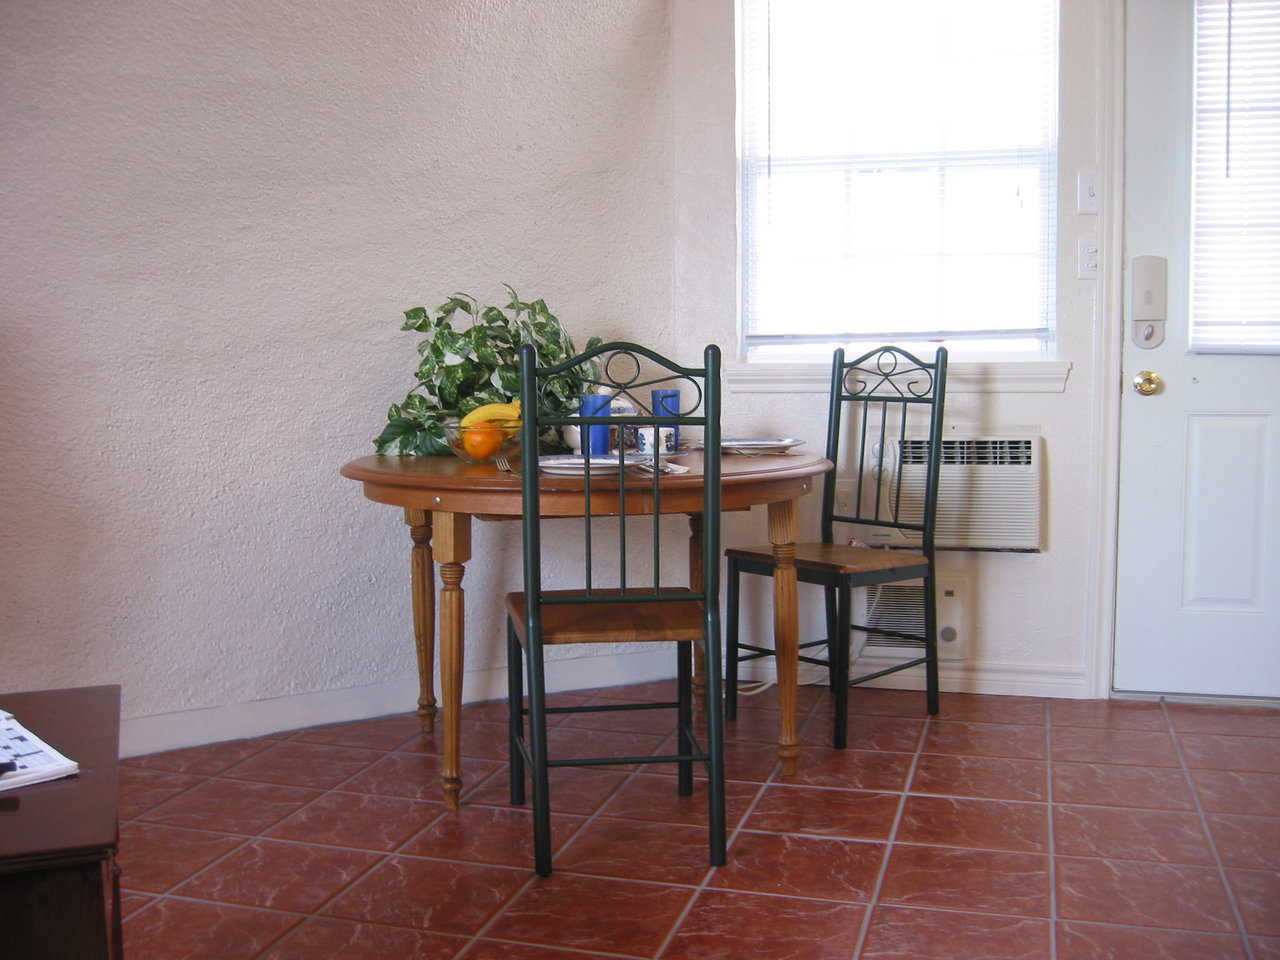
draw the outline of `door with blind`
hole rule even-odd
[[[1253,697],[1280,697],[1280,0],[1129,0],[1127,7],[1125,230],[1126,300],[1119,539],[1114,686],[1117,690]],[[1135,305],[1135,257],[1158,257],[1167,260],[1167,310],[1160,311],[1160,284],[1138,279]]]

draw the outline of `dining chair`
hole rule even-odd
[[[719,608],[720,452],[720,351],[715,345],[706,346],[702,368],[683,367],[644,347],[624,342],[605,343],[562,363],[540,368],[533,346],[526,344],[519,350],[523,451],[520,471],[522,488],[523,590],[506,596],[507,611],[511,803],[524,805],[526,766],[532,780],[534,861],[537,874],[547,876],[552,872],[550,768],[663,763],[678,764],[673,787],[680,796],[692,795],[694,763],[705,764],[708,786],[710,864],[724,865],[726,848]],[[703,534],[700,588],[662,583],[662,466],[658,445],[637,465],[635,455],[622,452],[578,460],[581,479],[556,477],[556,496],[567,486],[581,491],[584,550],[580,567],[570,574],[563,533],[549,534],[544,548],[541,513],[554,494],[541,490],[537,438],[548,426],[580,425],[584,436],[592,425],[702,428],[704,440],[702,496]],[[674,643],[677,690],[676,701],[552,707],[546,705],[545,648],[562,643]],[[643,710],[675,709],[676,752],[662,755],[596,757],[550,756],[547,731],[548,714]],[[637,413],[623,418],[554,416],[539,398],[552,391],[563,401],[564,384],[578,381],[631,401]],[[700,744],[693,731],[692,647],[701,643],[706,665],[706,744]],[[681,410],[654,410],[645,390],[657,386],[681,389]],[[550,589],[544,584],[544,559],[554,553],[557,579],[568,579],[574,587]],[[596,526],[612,526],[616,540],[616,566],[612,565],[612,541]],[[528,708],[523,707],[525,671],[527,661]],[[636,553],[634,540],[642,540],[643,552]]]
[[[899,348],[885,345],[846,363],[843,348],[834,351],[828,413],[826,457],[838,466],[844,430],[852,442],[843,470],[830,471],[824,479],[821,520],[821,543],[797,543],[795,561],[798,582],[823,586],[827,637],[800,644],[800,661],[827,668],[830,688],[835,698],[834,747],[847,747],[848,687],[921,665],[925,666],[927,710],[934,715],[939,707],[934,539],[947,363],[947,349],[939,347],[931,364]],[[727,549],[726,629],[727,665],[726,715],[736,719],[739,663],[775,655],[775,650],[739,642],[739,588],[741,573],[772,576],[775,564],[770,545]],[[917,579],[923,580],[923,634],[852,623],[852,590]],[[851,630],[891,637],[897,645],[917,647],[922,656],[864,675],[850,678]],[[913,539],[906,549],[873,548],[857,540],[858,527],[902,531]],[[904,482],[903,465],[925,465],[923,483]],[[826,647],[825,659],[803,653],[816,647]],[[846,492],[838,512],[837,489]]]

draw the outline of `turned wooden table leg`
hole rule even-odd
[[[435,622],[434,570],[431,546],[432,516],[430,511],[411,508],[405,508],[405,523],[409,526],[413,545],[411,556],[411,585],[413,621],[419,676],[420,693],[417,712],[423,731],[428,734],[434,730],[437,706],[434,688]]]
[[[796,501],[785,501],[768,504],[768,532],[775,562],[773,578],[774,590],[774,623],[777,677],[781,724],[778,753],[785,775],[794,775],[799,751],[796,727],[796,711],[799,653],[797,591],[797,577],[795,565],[795,545],[797,536]]]
[[[689,514],[688,518],[690,533],[688,559],[690,589],[695,592],[703,589],[703,572],[702,559],[703,537],[703,518],[701,514]],[[694,654],[693,689],[695,705],[700,709],[705,708],[705,653],[700,644],[693,644]]]
[[[445,802],[448,809],[458,810],[462,782],[460,764],[460,714],[463,678],[464,620],[464,593],[461,584],[471,552],[469,514],[436,512],[434,516],[434,555],[439,564],[442,586],[440,598],[440,651],[444,730],[444,753],[442,774]]]

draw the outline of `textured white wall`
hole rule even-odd
[[[670,343],[669,27],[666,0],[370,0],[334,3],[221,0],[45,0],[5,6],[0,34],[0,226],[0,309],[3,320],[0,439],[7,460],[0,492],[0,628],[6,689],[122,681],[127,719],[394,682],[412,690],[407,534],[397,510],[368,503],[336,470],[346,460],[369,452],[387,405],[411,387],[415,337],[398,331],[399,311],[461,289],[497,299],[502,281],[547,300],[577,336],[626,334]],[[498,596],[519,579],[515,527],[482,524],[469,574],[469,667],[492,665],[500,645]]]

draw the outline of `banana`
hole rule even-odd
[[[519,425],[521,415],[520,402],[514,401],[510,403],[496,403],[486,404],[473,410],[461,419],[460,424],[464,428],[494,421],[502,421],[501,426],[507,427]]]

